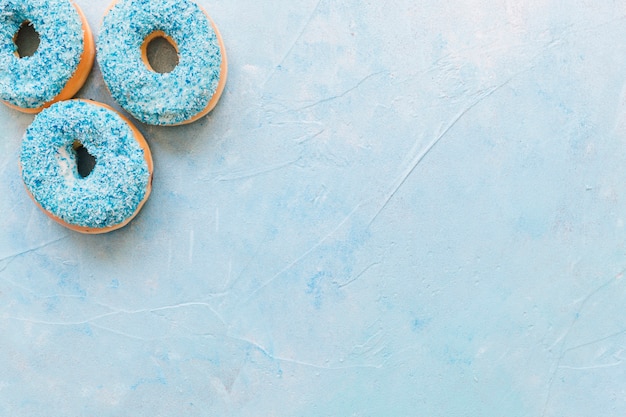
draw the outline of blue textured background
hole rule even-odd
[[[201,1],[222,32],[229,56],[229,79],[222,101],[209,116],[189,126],[171,128],[139,126],[149,140],[155,161],[154,192],[141,213],[128,227],[104,236],[74,234],[48,220],[26,196],[16,164],[21,136],[33,117],[2,107],[0,117],[0,415],[5,416],[418,416],[622,416],[626,414],[625,230],[626,186],[626,1],[542,0],[397,1]],[[96,68],[78,96],[113,103]],[[96,33],[107,1],[79,1]]]

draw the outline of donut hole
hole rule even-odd
[[[40,38],[38,33],[30,21],[24,21],[20,26],[18,30],[15,34],[13,40],[16,46],[16,54],[18,58],[31,57],[37,50],[40,43]]]
[[[179,63],[178,49],[176,44],[173,39],[161,31],[156,31],[149,35],[144,41],[142,45],[142,58],[144,63],[149,70],[159,73],[168,73],[173,71]]]
[[[80,141],[77,140],[73,142],[72,148],[75,154],[76,160],[76,164],[78,173],[81,178],[86,178],[93,170],[95,166],[96,162],[96,158],[92,155],[87,150]]]

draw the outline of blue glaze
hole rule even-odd
[[[69,0],[0,0],[0,99],[22,108],[37,108],[52,100],[59,94],[75,72],[84,49],[82,22],[78,12]],[[33,56],[20,58],[15,55],[17,48],[13,40],[15,35],[24,21],[30,21],[40,37],[40,44]]]
[[[186,0],[120,0],[104,18],[97,44],[97,57],[105,81],[115,100],[127,111],[142,122],[155,125],[166,125],[179,124],[192,118],[205,108],[217,90],[220,74],[220,66],[223,59],[216,34],[206,14],[193,2]],[[171,73],[157,73],[147,68],[142,59],[141,47],[146,37],[156,31],[162,31],[174,40],[178,49],[179,63]]]
[[[111,227],[123,222],[135,213],[144,197],[150,180],[150,174],[144,154],[129,125],[114,111],[81,100],[71,100],[56,103],[38,115],[26,132],[22,144],[20,159],[24,183],[34,198],[44,209],[67,223],[78,226],[93,228]],[[92,172],[84,179],[79,175],[76,166],[76,156],[72,146],[77,140],[96,158],[96,164]]]

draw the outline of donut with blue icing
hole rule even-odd
[[[83,12],[72,0],[0,0],[0,99],[8,106],[27,113],[36,113],[55,102],[68,99],[74,96],[86,81],[93,64],[95,53],[93,36]],[[18,32],[26,26],[31,26],[39,37],[39,43],[32,56],[20,57],[16,41]]]
[[[73,230],[84,233],[104,233],[123,227],[140,211],[151,191],[153,164],[149,147],[142,135],[130,121],[108,106],[92,101],[74,99],[56,103],[40,112],[26,131],[21,145],[20,164],[23,181],[30,196],[41,209],[52,219]],[[88,170],[81,169],[80,154],[91,157],[91,165]]]
[[[224,46],[220,33],[206,12],[191,0],[118,0],[111,5],[104,18],[97,42],[97,59],[105,82],[113,97],[127,112],[143,123],[154,125],[176,125],[190,123],[202,117],[215,107],[225,86],[227,71],[227,60]],[[156,73],[148,62],[147,47],[155,37],[162,37],[174,47],[178,56],[178,63],[171,72]]]

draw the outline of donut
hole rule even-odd
[[[23,180],[29,195],[48,216],[65,227],[84,233],[105,233],[122,227],[130,222],[144,205],[151,191],[153,164],[149,147],[142,135],[129,120],[107,105],[82,99],[74,99],[56,103],[40,112],[26,131],[22,141],[19,163]],[[94,157],[95,163],[91,172],[81,172],[79,150]]]
[[[92,34],[82,10],[70,0],[0,0],[0,99],[8,106],[27,113],[36,113],[56,102],[72,98],[85,83],[94,62],[95,48]],[[26,25],[32,25],[39,36],[39,45],[33,55],[20,58],[15,41],[19,30]]]
[[[190,123],[205,115],[215,107],[225,86],[227,71],[227,61],[223,41],[216,27],[206,12],[191,0],[118,0],[111,5],[103,20],[97,44],[97,59],[106,85],[119,105],[139,121],[153,125],[176,125]],[[147,59],[147,45],[156,37],[163,37],[176,49],[179,62],[171,72],[160,73],[153,70]]]

